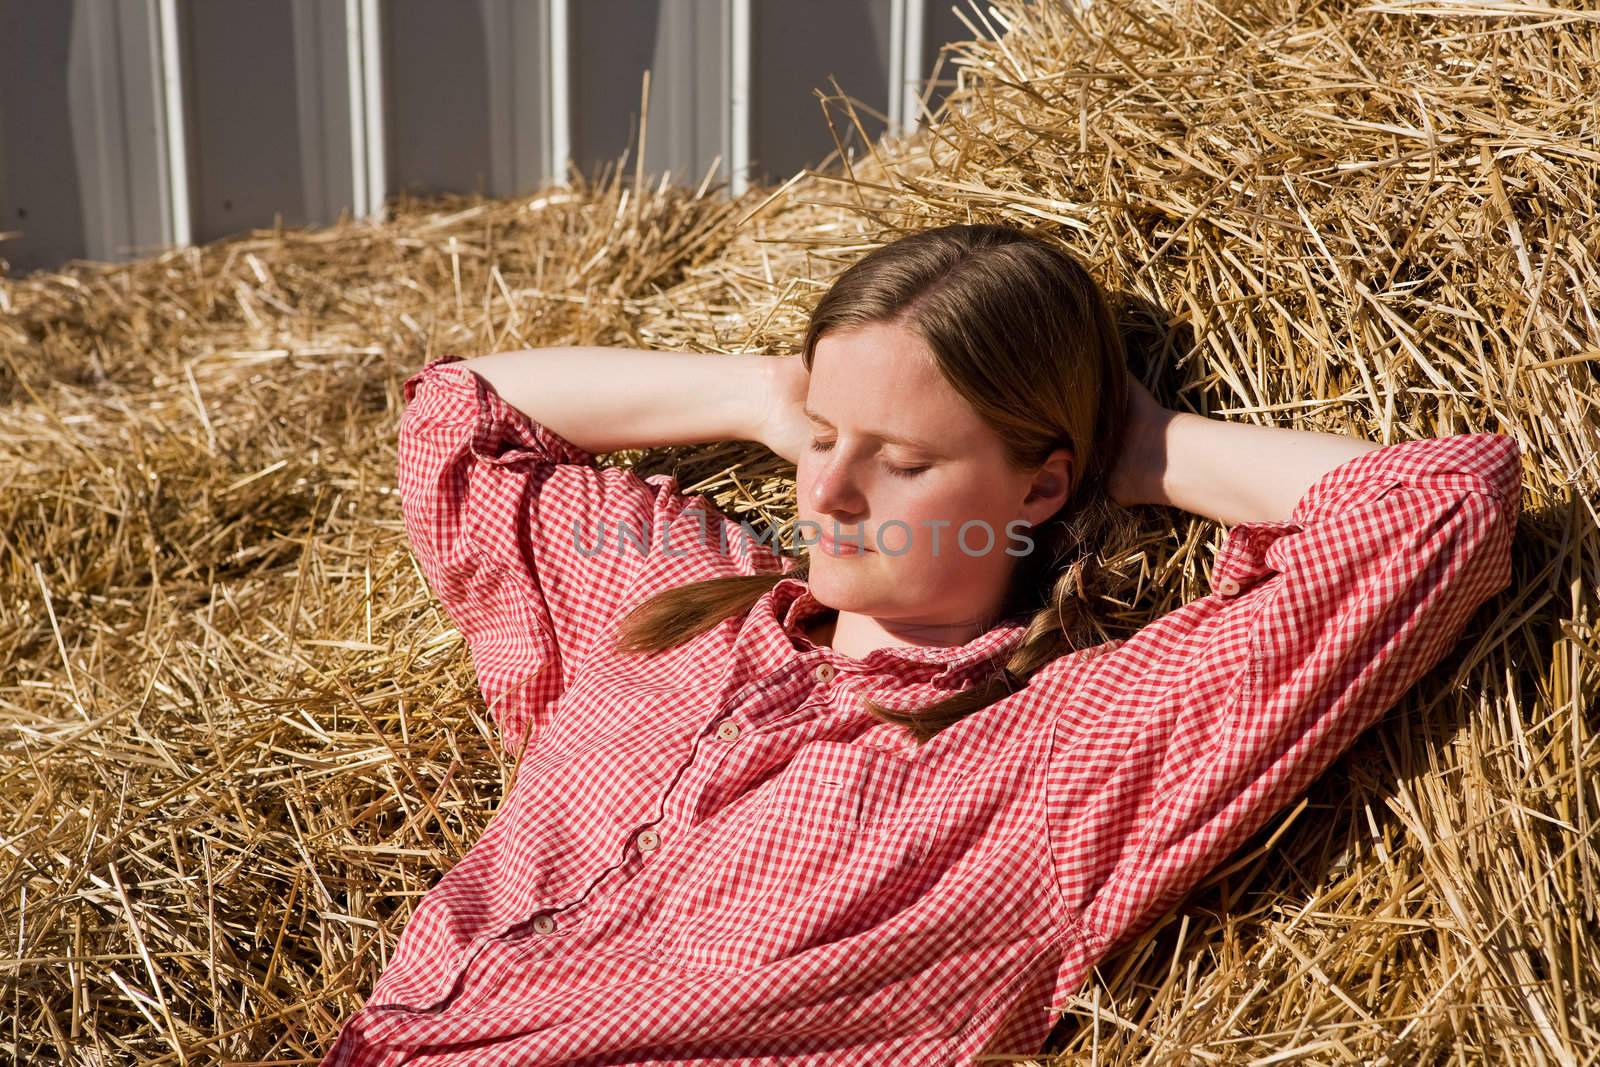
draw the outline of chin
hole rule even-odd
[[[820,601],[837,609],[861,612],[882,604],[881,584],[877,576],[856,573],[856,569],[864,560],[838,560],[818,551],[811,561],[808,582],[813,595]]]

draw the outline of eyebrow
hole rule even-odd
[[[938,450],[923,442],[893,434],[868,432],[868,435],[889,443],[896,444],[924,451],[934,455],[939,455]],[[810,420],[821,423],[830,429],[836,429],[833,423],[812,409],[807,405],[803,405],[802,410],[804,415]]]

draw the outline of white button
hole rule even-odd
[[[556,924],[550,916],[546,915],[540,915],[533,920],[532,927],[536,933],[547,934],[553,932]]]
[[[654,829],[646,829],[639,834],[637,838],[637,845],[641,851],[651,851],[658,847],[660,840],[659,834]]]
[[[831,681],[835,674],[835,669],[830,663],[822,663],[815,670],[815,677],[819,680],[825,683]]]
[[[738,724],[730,720],[725,720],[719,724],[716,730],[717,735],[722,739],[731,741],[735,739],[739,736],[740,730]]]
[[[1217,584],[1217,591],[1224,595],[1229,596],[1237,594],[1240,590],[1239,582],[1232,578],[1221,578]]]

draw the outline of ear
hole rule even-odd
[[[1070,447],[1060,447],[1052,451],[1033,476],[1028,492],[1022,503],[1022,518],[1033,524],[1045,521],[1065,504],[1071,481],[1073,454]]]

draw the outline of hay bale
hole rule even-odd
[[[1107,960],[1065,1011],[1053,1040],[1060,1063],[1581,1063],[1600,1042],[1600,945],[1596,945],[1600,536],[1596,189],[1600,16],[1511,0],[1235,5],[1098,0],[1087,8],[1004,1],[960,9],[975,38],[948,50],[961,82],[928,130],[727,203],[709,189],[610,176],[522,199],[394,202],[390,222],[262,233],[118,266],[84,264],[0,283],[0,938],[0,1048],[20,1063],[161,1063],[315,1059],[366,993],[421,894],[476,839],[515,770],[500,757],[463,648],[411,564],[392,487],[399,383],[428,356],[562,343],[788,353],[833,272],[899,232],[951,221],[1003,221],[1040,230],[1078,252],[1147,319],[1144,373],[1167,404],[1212,415],[1363,435],[1383,442],[1477,430],[1511,433],[1529,458],[1514,585],[1478,615],[1460,647],[1312,790],[1145,936]],[[738,514],[786,518],[793,473],[761,450],[735,443],[613,459],[676,465],[684,482]],[[1120,614],[1135,623],[1205,591],[1201,553],[1175,551],[1222,535],[1198,517],[1147,508],[1151,536],[1125,564],[1154,575]],[[848,123],[854,102],[827,96],[822,117]]]

